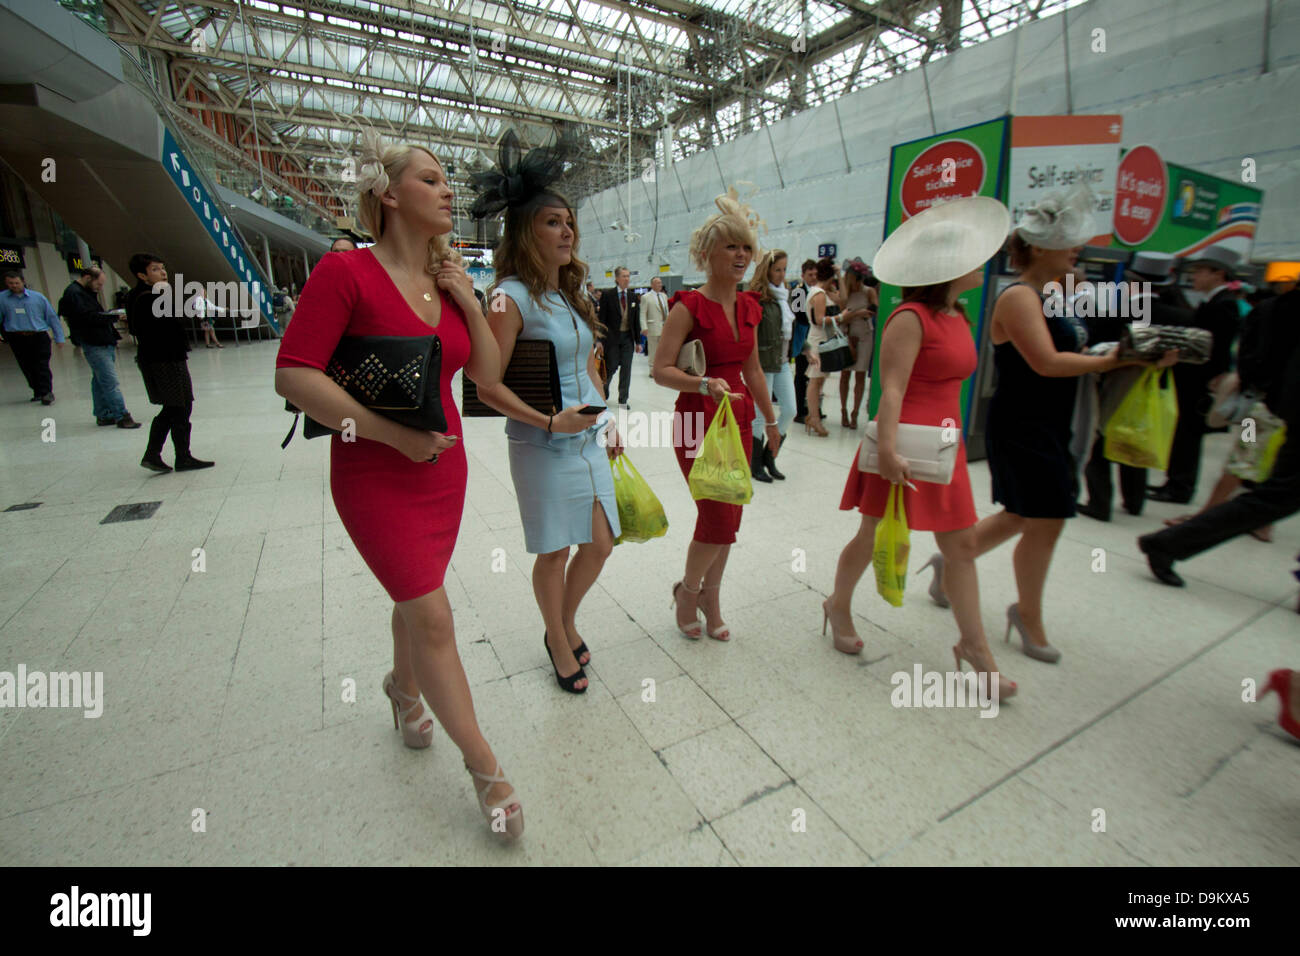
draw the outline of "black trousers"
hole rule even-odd
[[[4,332],[5,338],[13,350],[17,363],[33,393],[34,397],[41,398],[52,393],[52,376],[50,365],[52,348],[50,336],[44,332],[34,333]]]
[[[633,361],[636,345],[631,332],[623,332],[612,333],[606,345],[605,354],[607,373],[604,390],[605,398],[609,399],[609,388],[614,378],[615,372],[619,371],[618,401],[623,404],[628,404]]]
[[[156,457],[160,455],[167,437],[170,431],[176,460],[181,461],[191,457],[190,448],[192,401],[182,406],[167,405],[162,407],[151,423],[146,457]]]
[[[1205,420],[1211,400],[1207,392],[1207,379],[1202,375],[1196,374],[1179,376],[1176,369],[1175,374],[1179,414],[1167,472],[1167,488],[1173,494],[1190,498],[1194,497],[1198,482],[1203,440],[1207,428]]]
[[[1105,437],[1099,434],[1094,442],[1089,459],[1085,467],[1084,476],[1088,491],[1088,503],[1095,508],[1103,509],[1106,514],[1110,514],[1113,501],[1112,467],[1115,463],[1104,457]],[[1120,463],[1119,468],[1119,482],[1121,495],[1125,508],[1132,514],[1141,514],[1146,498],[1147,470]]]
[[[1276,522],[1300,510],[1300,426],[1293,433],[1288,426],[1288,438],[1279,452],[1270,478],[1250,491],[1190,518],[1184,522],[1146,537],[1149,548],[1163,553],[1175,560],[1184,560],[1207,550],[1229,539]]]

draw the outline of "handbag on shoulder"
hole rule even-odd
[[[900,423],[897,430],[896,452],[907,461],[911,476],[919,481],[948,485],[952,482],[960,439],[960,432],[956,426],[945,427]],[[858,469],[864,472],[879,474],[878,424],[874,420],[867,423],[865,437],[859,450]]]
[[[555,345],[551,340],[521,340],[516,341],[511,360],[502,377],[502,383],[529,406],[545,415],[555,414],[562,410],[562,399]],[[505,417],[482,401],[478,396],[476,384],[466,375],[462,374],[462,417]]]
[[[327,375],[362,405],[402,424],[423,430],[446,432],[447,422],[440,401],[441,342],[437,335],[422,336],[346,336],[341,339],[325,370]],[[304,415],[304,438],[311,439],[339,432]],[[285,408],[296,416],[281,446],[286,447],[294,435],[301,410],[286,399]]]

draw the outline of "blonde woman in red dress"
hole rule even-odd
[[[346,418],[354,421],[355,441],[330,438],[330,486],[336,509],[358,552],[392,599],[393,670],[382,683],[407,747],[422,749],[433,743],[434,715],[460,752],[472,777],[482,811],[495,835],[509,839],[523,834],[522,807],[478,725],[468,682],[457,650],[452,612],[443,584],[463,513],[467,476],[466,453],[459,440],[460,420],[450,389],[451,378],[462,365],[475,381],[489,385],[500,382],[500,353],[467,274],[449,248],[453,194],[441,163],[423,146],[383,145],[369,137],[359,177],[359,219],[376,242],[366,249],[326,254],[314,269],[301,294],[296,313],[280,344],[275,390],[316,421],[338,429]],[[427,336],[433,333],[441,342],[439,397],[448,427],[444,434],[407,427],[363,406],[324,372],[342,336]]]
[[[912,480],[908,462],[897,453],[898,426],[903,423],[954,429],[960,443],[962,383],[976,371],[977,354],[969,322],[957,296],[982,284],[984,264],[1003,244],[1011,221],[1004,205],[988,197],[969,197],[929,208],[901,225],[878,250],[874,270],[881,281],[902,287],[903,303],[887,318],[881,338],[880,367],[882,391],[877,417],[880,475],[860,472],[855,458],[839,508],[862,513],[860,529],[839,556],[834,591],[824,605],[823,631],[829,620],[836,649],[849,654],[861,653],[863,644],[852,625],[851,601],[856,586],[872,560],[876,525],[884,513],[891,484],[900,486],[910,531],[932,531],[945,561],[945,586],[961,637],[953,652],[958,671],[967,660],[977,672],[993,674],[1000,700],[1015,694],[1017,685],[999,674],[982,625],[975,565],[977,520],[962,442],[951,483],[947,485]]]
[[[767,442],[775,456],[782,440],[758,353],[755,331],[761,320],[761,306],[755,294],[737,291],[757,250],[756,219],[749,207],[740,203],[733,188],[714,201],[720,210],[691,235],[691,261],[709,277],[698,290],[675,293],[653,362],[654,381],[680,393],[675,406],[678,417],[697,416],[698,427],[676,429],[674,450],[684,476],[689,477],[694,455],[725,394],[729,397],[746,456],[739,463],[747,477],[756,407],[762,411]],[[741,521],[742,506],[710,500],[698,500],[695,533],[688,548],[683,579],[672,586],[679,631],[691,640],[702,636],[697,612],[704,610],[707,635],[718,641],[730,640],[730,630],[721,617],[720,589],[730,550]],[[694,338],[702,342],[707,366],[702,377],[675,367],[683,343]]]

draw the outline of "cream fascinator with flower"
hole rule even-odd
[[[1097,199],[1087,185],[1080,183],[1068,193],[1056,192],[1048,194],[1026,209],[1015,231],[1026,243],[1045,249],[1056,250],[1067,249],[1082,245],[1099,231],[1092,212],[1097,207]]]

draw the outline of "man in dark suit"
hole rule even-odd
[[[808,411],[807,404],[807,368],[808,360],[803,350],[810,328],[806,308],[807,296],[812,286],[816,284],[816,260],[808,259],[803,262],[801,268],[801,283],[791,291],[791,307],[795,318],[792,333],[791,352],[795,362],[795,387],[797,414],[793,421],[800,424],[804,423]]]
[[[1119,341],[1129,322],[1143,320],[1153,325],[1189,326],[1192,311],[1178,308],[1161,297],[1168,288],[1175,261],[1172,255],[1162,253],[1136,252],[1125,272],[1128,317],[1110,314],[1088,319],[1089,345]],[[1142,367],[1130,366],[1102,375],[1099,384],[1101,414],[1097,423],[1095,439],[1084,473],[1089,498],[1088,503],[1076,506],[1079,512],[1100,521],[1110,521],[1113,500],[1112,462],[1104,456],[1106,414],[1114,410],[1142,372]],[[1147,469],[1119,464],[1119,485],[1124,506],[1128,513],[1136,516],[1142,513],[1147,495]]]
[[[615,288],[605,291],[601,299],[599,318],[607,329],[604,353],[607,369],[604,390],[605,398],[609,399],[609,388],[615,374],[619,369],[618,403],[624,406],[628,404],[633,358],[640,349],[641,332],[638,294],[629,290],[630,270],[620,265],[615,271]]]
[[[1204,511],[1175,526],[1138,538],[1138,545],[1158,581],[1173,586],[1184,586],[1184,581],[1172,568],[1174,561],[1185,560],[1238,535],[1256,530],[1300,511],[1300,289],[1271,300],[1262,321],[1257,347],[1241,360],[1248,369],[1251,383],[1263,387],[1266,406],[1286,423],[1287,437],[1275,460],[1270,477],[1249,492]]]
[[[1203,437],[1206,429],[1205,418],[1212,400],[1209,391],[1221,375],[1229,371],[1231,364],[1231,348],[1240,328],[1240,314],[1235,293],[1227,286],[1239,261],[1238,253],[1218,243],[1209,247],[1190,263],[1193,289],[1205,295],[1205,299],[1192,316],[1190,326],[1210,331],[1214,337],[1210,360],[1201,366],[1181,363],[1173,367],[1179,412],[1165,486],[1148,491],[1152,500],[1180,503],[1189,503],[1195,494],[1199,473]]]

